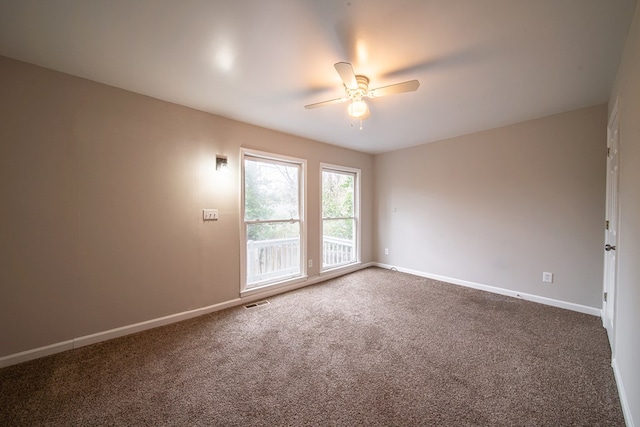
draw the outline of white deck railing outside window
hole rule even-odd
[[[350,263],[355,261],[354,243],[350,240],[324,236],[323,241],[323,268],[329,268]]]
[[[301,265],[300,254],[300,238],[287,238],[256,241],[247,241],[247,288],[264,281],[280,277],[284,277],[299,274]],[[328,268],[345,264],[355,261],[354,243],[349,240],[330,237],[325,236],[323,240],[323,268]]]

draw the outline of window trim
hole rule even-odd
[[[299,158],[240,147],[240,210],[239,220],[240,232],[240,297],[263,291],[307,280],[308,275],[307,265],[305,261],[307,257],[307,181],[306,177],[307,165],[306,159]],[[294,164],[299,165],[300,169],[299,184],[298,182],[299,202],[300,242],[300,275],[289,276],[253,287],[247,288],[247,245],[246,224],[256,222],[252,220],[245,221],[245,160],[246,156],[286,165]]]
[[[360,206],[361,202],[360,198],[361,188],[361,169],[333,164],[321,162],[319,170],[319,261],[319,267],[320,275],[327,274],[342,269],[354,266],[361,263],[361,229]],[[355,244],[356,248],[355,261],[325,268],[323,260],[324,242],[323,228],[325,218],[323,217],[322,206],[323,191],[322,184],[322,176],[324,171],[352,174],[355,176],[354,189],[354,202],[355,240]],[[337,218],[329,218],[332,219],[339,219]]]

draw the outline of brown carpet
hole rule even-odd
[[[160,328],[32,361],[0,370],[0,426],[53,425],[160,425],[201,426],[364,425],[480,425],[557,426],[561,425],[622,426],[624,422],[612,372],[608,342],[599,318],[378,268],[371,268],[269,299],[270,304],[249,310],[239,307]]]

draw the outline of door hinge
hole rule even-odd
[[[607,298],[608,294],[607,292],[604,292],[604,302],[607,302]]]
[[[607,157],[611,157],[610,156],[611,149],[609,148],[607,148]]]
[[[609,230],[609,220],[606,220],[605,222],[605,226],[606,230]]]

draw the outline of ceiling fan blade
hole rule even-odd
[[[359,87],[357,82],[355,73],[351,64],[346,62],[339,62],[333,65],[340,76],[345,86],[349,89],[355,90]]]
[[[406,92],[416,91],[419,87],[420,84],[418,80],[413,80],[404,82],[390,85],[370,90],[368,94],[369,97],[378,97],[401,93]]]
[[[311,109],[328,105],[340,103],[344,102],[350,99],[346,98],[337,98],[339,99],[334,99],[307,105],[305,105],[306,110],[307,109]]]

